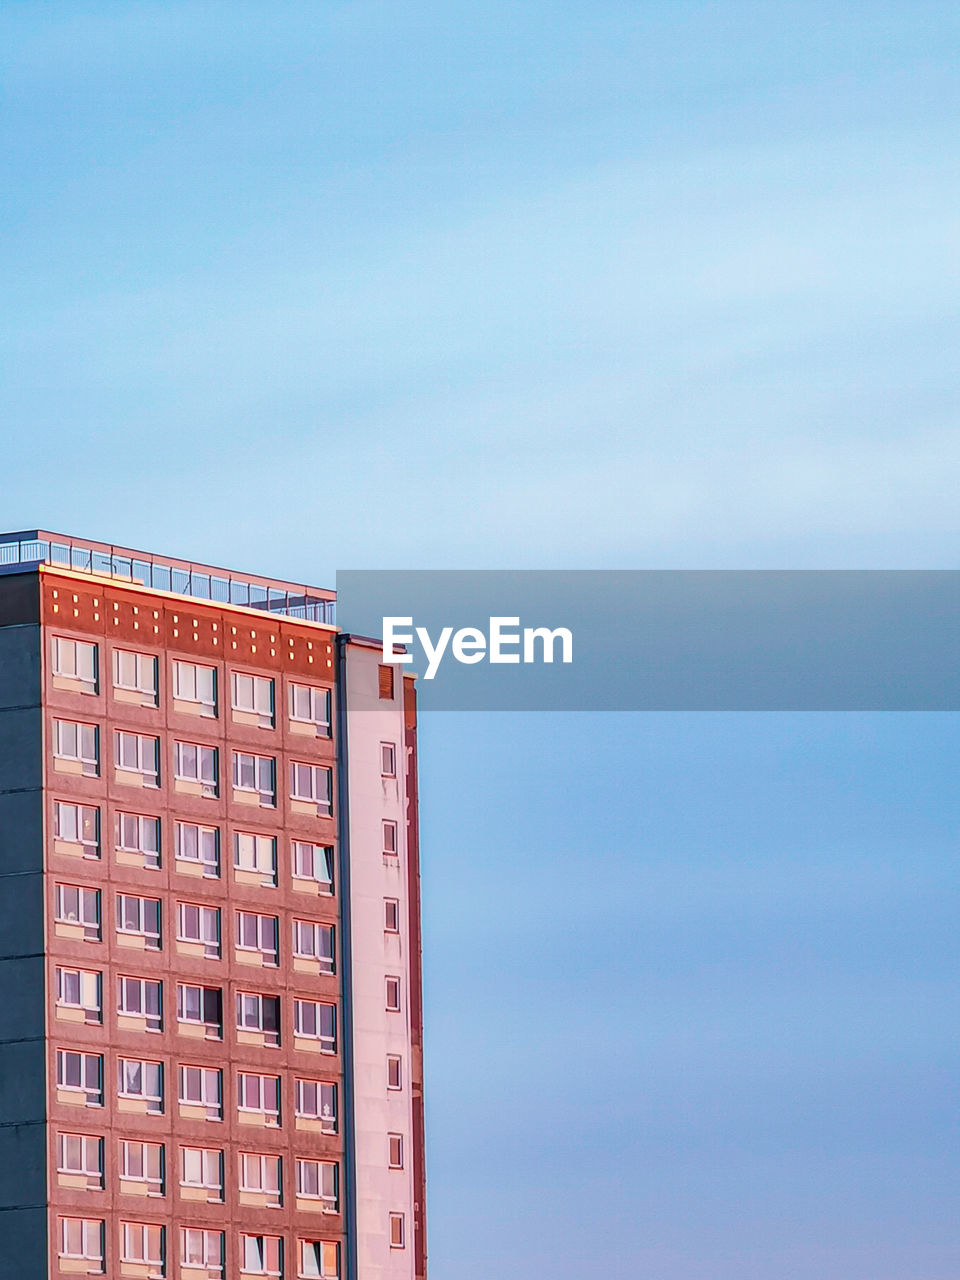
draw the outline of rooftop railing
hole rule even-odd
[[[239,575],[209,566],[93,542],[35,531],[27,533],[0,534],[0,567],[39,562],[118,579],[192,598],[262,610],[270,614],[329,625],[335,622],[335,594],[321,589],[247,575]]]

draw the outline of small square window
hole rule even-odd
[[[388,1134],[388,1164],[391,1169],[403,1169],[403,1142],[402,1135],[396,1134]]]
[[[378,666],[378,691],[380,700],[393,700],[394,696],[394,679],[395,669],[392,664],[382,664]]]
[[[390,1248],[401,1248],[405,1247],[404,1214],[392,1213],[389,1216],[389,1224]]]
[[[385,986],[386,994],[386,1010],[394,1012],[399,1012],[401,1007],[401,986],[399,977],[387,976]]]
[[[381,761],[381,776],[391,778],[396,777],[396,749],[394,744],[390,743],[380,743]]]
[[[385,820],[382,823],[382,840],[383,854],[386,856],[395,857],[398,853],[398,844],[397,840],[398,834],[397,823],[393,821]]]
[[[384,901],[384,931],[390,933],[398,933],[400,928],[400,921],[399,902],[397,899],[387,898]]]
[[[400,1056],[394,1055],[387,1055],[387,1088],[390,1090],[400,1090],[402,1087],[402,1060]]]

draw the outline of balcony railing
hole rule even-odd
[[[80,541],[59,535],[32,532],[24,534],[0,534],[0,567],[40,562],[126,581],[196,599],[263,610],[268,613],[328,625],[335,623],[335,594],[315,588],[234,573],[212,567],[88,541]]]

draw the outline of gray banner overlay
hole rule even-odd
[[[412,636],[413,663],[398,669],[417,672],[421,710],[960,710],[960,571],[920,571],[344,571],[337,574],[338,624],[345,631],[382,640],[385,617],[413,620],[393,627]],[[501,654],[524,655],[523,629],[568,629],[572,661],[564,663],[559,637],[553,641],[554,662],[543,662],[544,642],[534,637],[525,662],[490,662],[491,618],[519,619],[500,628],[518,641],[501,645]],[[429,679],[424,678],[444,627],[453,629]],[[455,658],[455,632],[473,627],[482,635],[461,637],[459,652],[475,659],[470,665]],[[425,645],[415,633],[418,626],[428,633]]]

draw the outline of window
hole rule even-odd
[[[182,1107],[195,1107],[205,1109],[207,1120],[222,1120],[222,1073],[219,1069],[180,1065],[179,1070],[179,1101]]]
[[[404,1234],[404,1214],[396,1213],[389,1214],[389,1226],[390,1248],[403,1248],[405,1244]]]
[[[178,930],[177,935],[178,941],[194,948],[202,948],[204,957],[216,959],[221,955],[221,943],[220,908],[182,902],[177,903]]]
[[[162,982],[141,978],[120,976],[118,980],[118,1011],[120,1015],[144,1020],[144,1030],[156,1032],[162,1031]]]
[[[78,1259],[96,1265],[86,1267],[88,1273],[92,1271],[103,1272],[105,1224],[103,1220],[95,1220],[67,1217],[60,1217],[59,1222],[59,1256],[64,1259]]]
[[[394,685],[395,667],[391,664],[380,664],[378,667],[378,694],[380,700],[393,700],[394,696]]]
[[[195,705],[201,715],[216,716],[216,672],[215,668],[182,661],[173,661],[173,696],[177,701]]]
[[[121,1257],[123,1262],[146,1265],[162,1275],[164,1266],[165,1227],[157,1225],[127,1222],[121,1222]]]
[[[252,1032],[261,1035],[264,1045],[277,1046],[280,1040],[280,998],[254,993],[238,992],[236,998],[237,1032]]]
[[[299,1280],[339,1280],[339,1245],[334,1242],[307,1240],[299,1240]]]
[[[222,1039],[222,994],[221,989],[179,982],[177,987],[178,1003],[178,1023],[190,1027],[202,1028],[207,1039]]]
[[[241,1234],[241,1271],[246,1275],[282,1276],[282,1241],[280,1237],[261,1235]]]
[[[58,1173],[81,1180],[85,1189],[102,1189],[104,1184],[103,1139],[97,1136],[68,1133],[58,1133]]]
[[[335,1036],[336,1020],[335,1006],[304,999],[294,999],[294,1029],[297,1036],[318,1041],[324,1052],[336,1052],[336,1040]]]
[[[135,1140],[120,1140],[120,1178],[126,1181],[146,1184],[147,1194],[153,1196],[162,1196],[164,1192],[164,1148],[162,1144]]]
[[[145,1109],[149,1114],[160,1114],[163,1110],[162,1063],[121,1057],[118,1061],[118,1098],[135,1100],[146,1104]]]
[[[56,760],[70,772],[82,773],[87,776],[99,776],[99,731],[96,725],[56,719],[53,723],[54,737],[54,753]]]
[[[57,1083],[58,1091],[85,1095],[85,1106],[103,1106],[103,1055],[64,1050],[57,1050]]]
[[[236,916],[236,947],[242,951],[259,953],[261,963],[275,967],[278,963],[278,919],[274,916],[242,911],[237,911]]]
[[[327,767],[295,762],[290,763],[290,795],[292,800],[315,806],[318,814],[331,815],[331,770]]]
[[[161,945],[160,938],[160,900],[122,893],[118,893],[116,902],[117,910],[117,931],[123,935],[134,935],[143,940],[143,946],[147,949],[159,950]]]
[[[333,926],[300,920],[293,920],[293,952],[295,957],[316,962],[321,972],[333,974],[334,970],[334,931]]]
[[[181,1265],[186,1268],[194,1268],[222,1274],[225,1260],[225,1240],[223,1231],[199,1228],[183,1227],[180,1232]]]
[[[397,823],[393,821],[385,820],[382,823],[382,842],[384,855],[393,857],[397,856],[398,851],[397,834],[398,836]]]
[[[281,1161],[279,1156],[248,1153],[241,1153],[239,1160],[239,1186],[241,1193],[251,1193],[266,1200],[266,1207],[279,1207],[281,1203]]]
[[[77,1020],[93,1024],[102,1023],[102,978],[99,972],[58,966],[56,971],[57,985],[57,1000],[58,1010],[74,1010],[81,1015]]]
[[[277,882],[277,842],[275,837],[236,832],[234,836],[234,864],[236,872],[241,872],[265,886],[274,886]]]
[[[135,696],[127,700],[144,705],[156,705],[158,698],[158,667],[157,660],[154,656],[132,651],[117,649],[114,653],[114,685],[115,689]]]
[[[53,637],[53,675],[63,681],[79,687],[81,691],[88,693],[96,693],[98,688],[98,656],[96,644],[58,637]]]
[[[223,1199],[223,1154],[222,1150],[194,1147],[181,1147],[181,1186],[200,1188],[215,1194],[211,1198],[218,1200]]]
[[[99,941],[101,936],[100,890],[68,884],[58,883],[56,887],[56,921],[59,926],[68,926],[57,930],[64,936],[76,936],[88,941]]]
[[[387,1055],[387,1088],[391,1090],[398,1090],[402,1088],[402,1061],[401,1057],[394,1055]]]
[[[297,1078],[295,1086],[296,1110],[297,1118],[321,1123],[321,1131],[332,1134],[337,1132],[337,1088],[335,1084]]]
[[[235,751],[233,755],[233,783],[234,789],[243,793],[259,797],[259,804],[263,807],[276,807],[276,761],[270,757]]]
[[[197,788],[197,793],[210,797],[216,797],[218,793],[218,755],[217,748],[194,743],[175,741],[174,746],[174,757],[175,779],[181,783],[190,784]]]
[[[399,900],[391,898],[384,898],[384,928],[387,933],[399,933],[400,927],[400,921]]]
[[[386,1002],[385,1006],[388,1011],[399,1012],[401,1007],[401,987],[399,977],[387,976],[385,983]]]
[[[338,1167],[336,1163],[309,1159],[297,1159],[296,1164],[297,1192],[298,1197],[309,1199],[322,1200],[324,1211],[334,1212],[338,1211]]]
[[[289,686],[289,714],[292,721],[312,725],[317,736],[330,736],[330,719],[331,697],[330,690],[292,683]]]
[[[334,892],[333,873],[333,847],[298,841],[292,841],[292,855],[293,875],[295,879],[315,881],[319,892],[330,894]]]
[[[272,727],[274,723],[274,681],[268,678],[233,672],[232,677],[232,704],[234,712],[240,712],[245,719],[248,715],[263,727]]]
[[[238,1072],[238,1108],[239,1112],[254,1113],[265,1117],[265,1123],[278,1128],[280,1121],[280,1077],[246,1072]]]
[[[396,749],[394,743],[380,743],[381,767],[381,777],[396,778]]]
[[[207,878],[219,878],[219,832],[217,828],[182,822],[177,822],[175,830],[175,855],[177,860],[202,869],[202,875]]]
[[[115,762],[118,770],[139,775],[143,786],[154,788],[159,787],[159,738],[119,730],[114,733],[115,751]]]
[[[402,1135],[392,1133],[388,1135],[388,1166],[392,1169],[403,1169],[403,1142]]]
[[[79,846],[82,856],[89,858],[100,858],[99,808],[93,806],[57,801],[54,807],[54,840]]]
[[[116,847],[118,852],[136,855],[138,864],[148,869],[157,869],[160,865],[160,822],[159,818],[117,811],[115,824],[116,832]]]

